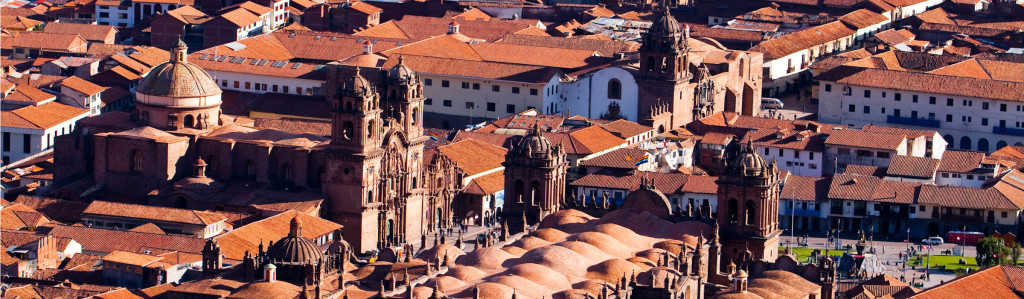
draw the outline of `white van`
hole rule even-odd
[[[782,109],[784,106],[782,101],[776,98],[762,98],[761,103],[761,108],[764,109]]]

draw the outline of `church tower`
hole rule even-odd
[[[414,71],[404,64],[404,58],[400,56],[397,64],[388,71],[387,100],[388,110],[385,114],[396,121],[396,124],[391,126],[400,126],[407,135],[408,139],[416,139],[424,134],[422,122],[423,104],[422,83],[417,77]]]
[[[767,162],[754,149],[749,141],[746,145],[735,146],[726,152],[724,171],[719,177],[717,223],[721,230],[723,244],[721,254],[724,261],[735,261],[742,266],[751,261],[762,260],[774,262],[778,256],[779,237],[782,231],[778,228],[778,209],[780,190],[780,181],[775,161]]]
[[[535,124],[534,128],[516,144],[512,146],[506,154],[506,160],[503,164],[505,180],[505,201],[503,213],[505,219],[514,219],[510,223],[513,233],[520,231],[523,227],[537,223],[545,216],[558,211],[561,203],[565,197],[567,160],[565,150],[559,145],[553,145],[544,135],[539,125]]]
[[[637,78],[639,87],[641,91],[638,109],[641,124],[653,126],[661,132],[683,125],[682,118],[676,120],[671,116],[677,111],[687,111],[676,107],[681,105],[685,94],[684,90],[692,75],[689,70],[688,47],[688,40],[689,31],[688,26],[684,31],[668,10],[664,1],[658,11],[659,16],[652,24],[648,31],[642,38],[642,44],[639,50],[640,64]]]
[[[331,147],[361,153],[370,151],[378,146],[381,133],[381,117],[382,111],[379,105],[379,98],[374,86],[362,76],[358,67],[357,67],[353,76],[346,79],[334,98],[329,99],[331,105],[332,125]]]

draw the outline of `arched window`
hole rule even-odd
[[[745,224],[748,225],[755,225],[756,221],[755,206],[753,201],[748,200],[745,204]]]
[[[608,98],[611,99],[621,99],[621,83],[618,79],[613,79],[608,82]]]
[[[374,123],[372,120],[368,122],[367,129],[367,136],[368,138],[372,138],[373,136],[374,127]]]
[[[1006,141],[1000,140],[997,143],[997,150],[1007,146],[1009,144]]]
[[[647,59],[647,71],[652,72],[655,70],[656,64],[655,58],[653,56],[649,56]]]
[[[970,138],[966,136],[965,136],[960,139],[960,149],[965,150],[971,150],[971,147],[972,143]]]
[[[193,116],[190,114],[186,114],[183,121],[183,126],[186,128],[194,128],[195,124],[195,120]]]
[[[659,125],[658,131],[659,135],[661,133],[665,133],[665,129],[664,125]]]
[[[954,137],[950,135],[946,134],[948,135],[944,135],[943,137],[947,143],[947,147],[950,148],[954,148]]]
[[[354,126],[352,122],[345,122],[343,126],[343,132],[342,132],[345,139],[352,139],[354,134]]]
[[[987,139],[983,138],[982,138],[978,140],[978,145],[977,150],[983,152],[988,152],[989,150],[989,143]]]
[[[345,110],[349,111],[353,110],[352,102],[350,101],[346,101],[345,106]]]
[[[206,169],[206,174],[204,175],[211,177],[215,177],[217,173],[217,165],[216,156],[212,155],[211,155],[206,158],[206,161],[208,166],[204,169]]]
[[[515,192],[513,195],[517,197],[516,201],[521,201],[524,191],[524,184],[522,180],[516,180],[515,185]]]
[[[138,173],[142,172],[142,168],[143,162],[142,155],[141,151],[137,150],[135,150],[132,154],[132,159],[130,164],[130,168],[132,172]]]
[[[730,223],[737,223],[738,221],[738,205],[736,199],[730,199],[728,204],[729,218],[728,218]]]
[[[533,181],[531,184],[531,188],[529,196],[530,196],[530,201],[531,205],[533,205],[537,204],[536,201],[536,197],[537,193],[542,191],[541,190],[540,183],[537,181]]]
[[[409,117],[410,117],[410,121],[413,126],[417,125],[419,113],[418,112],[418,108],[413,108],[412,113]]]

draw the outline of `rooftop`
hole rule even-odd
[[[226,220],[228,218],[215,212],[171,208],[145,205],[140,205],[101,201],[94,201],[83,211],[84,216],[97,216],[118,217],[143,220],[148,222],[152,221],[170,223],[182,223],[202,226],[206,226]]]

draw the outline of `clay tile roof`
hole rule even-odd
[[[21,104],[35,105],[41,102],[52,100],[57,96],[34,87],[26,85],[16,85],[11,93],[2,99],[4,101],[8,101],[17,102]]]
[[[79,222],[81,218],[81,214],[88,205],[88,203],[32,196],[24,195],[19,195],[15,202],[27,206],[44,214],[49,218],[66,223],[72,223]]]
[[[808,201],[823,201],[827,198],[829,187],[831,183],[831,178],[825,177],[811,177],[791,175],[787,179],[782,189],[780,198]]]
[[[871,200],[873,194],[879,183],[883,179],[876,177],[842,174],[838,174],[834,176],[828,191],[828,198],[835,199],[841,199],[867,201]]]
[[[155,234],[166,234],[164,231],[157,226],[151,222],[148,222],[144,224],[131,229],[129,231],[135,232],[139,232]]]
[[[350,8],[368,15],[372,15],[384,11],[380,8],[362,1],[357,1],[350,4]]]
[[[489,195],[504,190],[504,175],[502,171],[497,171],[473,179],[465,188],[465,193],[480,195]]]
[[[273,12],[272,8],[261,5],[251,1],[246,1],[241,3],[226,7],[220,10],[225,11],[230,10],[236,8],[240,8],[245,9],[254,14],[260,16]]]
[[[113,262],[144,267],[148,265],[156,262],[162,259],[162,258],[154,256],[134,253],[122,251],[114,251],[101,258],[105,261]]]
[[[21,16],[2,15],[0,18],[0,27],[6,29],[17,30],[22,31],[30,29],[37,25],[42,24],[43,22]]]
[[[173,135],[158,129],[146,126],[147,127],[140,127],[112,134],[112,135],[121,137],[149,139],[159,142],[164,142],[168,143],[173,142],[177,142],[187,140],[188,137]]]
[[[618,41],[612,40],[601,40],[544,36],[516,34],[511,34],[495,42],[498,43],[532,46],[558,48],[595,51],[603,56],[610,56],[620,52],[628,52],[638,50],[639,43]]]
[[[928,72],[932,74],[953,76],[968,77],[978,79],[992,79],[992,77],[980,63],[977,59],[972,59],[938,68]]]
[[[704,144],[723,145],[728,145],[730,141],[737,136],[730,134],[726,134],[714,132],[707,132],[703,137],[700,142]]]
[[[45,25],[43,32],[49,33],[72,34],[77,34],[87,41],[98,41],[102,43],[112,34],[116,34],[117,30],[114,26],[104,25],[84,24],[60,22],[51,22]]]
[[[72,76],[59,83],[63,86],[82,93],[87,95],[91,95],[99,93],[107,89],[107,87],[100,86],[88,81],[82,79],[76,76]]]
[[[286,53],[296,58],[321,61],[326,62],[342,60],[361,54],[363,50],[363,42],[370,41],[373,45],[373,52],[382,52],[409,42],[406,38],[392,38],[370,37],[336,33],[315,31],[286,31],[280,30],[271,34],[274,41],[265,41],[269,46],[273,43],[279,43],[286,51],[280,52],[279,46],[254,48],[251,53],[263,53],[268,50],[276,51],[274,53]],[[237,56],[268,59],[284,60],[285,59],[254,56],[245,56],[248,54],[238,54]],[[238,42],[251,47],[256,47],[255,42],[248,42],[244,40]],[[257,38],[261,41],[270,37],[265,35]],[[224,54],[223,50],[219,54]]]
[[[0,121],[3,127],[11,127],[31,129],[47,129],[69,120],[84,117],[88,112],[88,110],[70,106],[61,103],[51,102],[37,106],[28,106],[12,110],[5,110],[0,117]]]
[[[812,27],[763,42],[750,49],[750,51],[765,53],[765,60],[781,58],[792,53],[819,45],[848,36],[852,35],[856,32],[839,21],[836,21],[822,25]]]
[[[894,181],[880,180],[870,198],[872,201],[883,202],[909,204],[913,204],[918,193],[918,188],[923,184],[917,183]]]
[[[604,167],[609,168],[635,169],[639,168],[635,164],[637,160],[638,160],[645,156],[648,152],[637,148],[620,148],[592,158],[578,162],[580,166]]]
[[[897,155],[892,158],[885,176],[927,179],[934,178],[936,171],[938,168],[940,160],[931,158]]]
[[[49,232],[50,235],[70,238],[82,244],[83,250],[108,253],[115,251],[122,251],[138,253],[155,250],[178,251],[200,254],[205,243],[204,239],[184,236],[152,234],[147,233],[109,230],[79,226],[70,226],[58,225]]]
[[[914,39],[916,36],[908,30],[904,29],[897,30],[894,28],[879,32],[872,36],[887,44],[894,45],[908,42]]]
[[[0,250],[0,263],[5,267],[18,263],[21,260],[8,254],[7,250]],[[7,289],[7,293],[4,295],[14,296],[18,296],[15,290],[16,288]],[[42,298],[37,295],[33,296],[29,296],[24,298]],[[16,298],[21,298],[20,296]]]
[[[709,185],[711,179],[701,181],[700,187],[696,186],[691,186],[691,191],[682,191],[688,179],[699,177],[680,173],[640,172],[634,172],[626,174],[622,174],[609,172],[601,172],[587,175],[571,183],[572,186],[577,186],[627,190],[632,191],[639,190],[642,176],[647,175],[654,179],[656,189],[667,195],[676,194],[684,192],[699,192],[710,186],[714,186],[717,190],[717,185]]]
[[[288,235],[290,221],[297,216],[302,221],[303,227],[302,231],[303,237],[312,240],[328,234],[342,227],[341,225],[318,217],[312,216],[292,210],[290,210],[274,216],[239,227],[215,238],[222,249],[225,258],[240,260],[244,257],[246,251],[255,254],[260,243],[263,242],[265,248],[270,241],[276,241]]]
[[[925,185],[921,187],[918,203],[946,207],[976,209],[987,209],[1018,210],[1021,208],[994,188],[979,188],[948,186]]]
[[[816,76],[821,81],[833,81],[839,84],[903,90],[921,92],[926,92],[960,96],[996,99],[1011,101],[1021,101],[1024,97],[1024,83],[956,76],[952,76],[918,72],[869,68],[864,68],[853,66],[840,66]],[[959,88],[959,86],[975,86],[978,88]]]
[[[118,288],[120,289],[113,290],[105,293],[94,295],[93,298],[104,299],[143,299],[143,297],[137,295],[125,288]]]
[[[472,139],[467,139],[451,143],[438,147],[440,154],[451,160],[459,168],[469,176],[475,175],[502,167],[502,164],[505,160],[506,149],[483,142]]]
[[[964,173],[970,172],[979,167],[983,159],[985,158],[985,154],[980,152],[975,152],[951,150],[948,150],[944,152],[939,164],[937,171],[941,172]]]
[[[253,24],[261,20],[259,16],[246,9],[238,8],[225,13],[224,13],[217,17],[217,18],[225,20],[240,27],[249,26],[247,25]]]
[[[324,80],[326,73],[326,67],[321,64],[294,62],[285,62],[276,66],[277,61],[273,62],[261,59],[249,58],[238,61],[214,59],[219,56],[196,53],[190,55],[189,61],[207,71],[215,71],[247,74],[264,75],[278,77],[307,79],[314,80]],[[198,59],[202,57],[208,57],[208,59]]]
[[[354,35],[372,38],[376,37],[377,38],[406,39],[414,39],[409,35],[393,20],[381,24],[364,29],[354,33]]]
[[[19,33],[12,38],[8,38],[8,42],[11,47],[27,48],[34,49],[42,49],[48,51],[54,51],[78,53],[86,53],[88,46],[88,42],[77,34],[52,33],[33,31]]]
[[[890,134],[870,132],[855,130],[841,130],[837,131],[833,131],[825,141],[826,146],[844,146],[875,149],[892,150],[896,150],[906,141],[906,136],[901,134]]]
[[[689,193],[712,194],[717,194],[718,190],[717,177],[701,175],[690,175],[680,191]]]
[[[867,9],[858,9],[839,18],[840,21],[858,29],[862,29],[888,21],[888,18],[882,15]]]
[[[935,131],[893,127],[875,125],[869,124],[865,124],[861,129],[861,131],[880,133],[893,134],[899,135],[900,134],[905,135],[909,138],[916,138],[924,136],[929,137],[936,136],[937,132]]]
[[[624,139],[636,136],[650,132],[654,130],[654,128],[626,120],[618,120],[601,126],[606,130],[619,137]]]
[[[405,58],[404,63],[416,71],[421,73],[483,78],[515,82],[538,83],[548,82],[551,78],[559,73],[556,69],[548,67],[523,65],[495,62],[475,61],[459,59],[441,58],[411,55],[400,55]],[[399,55],[391,55],[383,65],[385,69],[396,65]]]
[[[362,31],[355,33],[355,35],[400,38],[404,35],[406,39],[421,40],[434,36],[445,35],[448,31],[449,19],[409,15],[405,15],[401,19],[389,21]],[[460,27],[459,32],[467,37],[489,41],[494,41],[513,33],[529,27],[538,27],[539,20],[522,19],[516,20],[507,20],[494,18],[487,20],[458,20]]]

